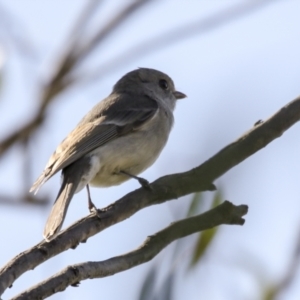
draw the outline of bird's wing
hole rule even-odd
[[[42,184],[59,171],[72,163],[81,157],[95,149],[120,136],[125,135],[137,130],[148,122],[158,112],[158,106],[156,101],[149,99],[145,96],[147,105],[140,107],[140,105],[124,105],[126,106],[119,105],[117,111],[113,112],[108,110],[100,113],[99,117],[93,117],[90,121],[82,122],[63,140],[51,157],[44,171],[33,185],[30,191],[37,191]]]

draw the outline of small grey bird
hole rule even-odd
[[[97,210],[91,199],[88,185],[99,187],[106,187],[120,184],[130,178],[136,178],[143,187],[149,187],[147,180],[136,176],[153,164],[158,157],[166,143],[174,121],[173,112],[177,100],[187,97],[183,93],[176,91],[172,79],[167,75],[154,69],[140,68],[125,74],[115,85],[111,94],[92,109],[80,122],[77,126],[60,144],[50,158],[42,174],[31,187],[30,192],[37,191],[46,181],[62,169],[62,184],[44,229],[44,237],[47,242],[57,235],[61,228],[70,202],[74,194],[87,187],[88,195],[88,202],[90,211]]]

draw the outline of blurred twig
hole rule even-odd
[[[54,71],[51,77],[41,91],[40,102],[40,106],[32,120],[1,141],[0,142],[0,157],[14,145],[29,137],[38,129],[45,119],[45,113],[48,106],[58,94],[79,80],[90,80],[114,70],[121,65],[137,57],[166,46],[195,34],[204,33],[228,22],[231,20],[244,15],[274,1],[268,0],[262,0],[250,1],[224,11],[206,19],[195,22],[183,27],[177,28],[160,36],[135,46],[109,62],[95,69],[100,70],[90,74],[84,74],[79,77],[73,74],[75,68],[88,54],[102,43],[106,37],[123,24],[132,14],[140,9],[151,0],[136,0],[130,3],[103,27],[96,31],[94,35],[87,40],[82,36],[82,32],[86,24],[100,2],[100,0],[91,0],[88,4],[83,13],[76,22],[71,35],[69,43],[58,62]]]
[[[33,44],[27,32],[25,32],[25,28],[19,19],[16,22],[16,18],[3,6],[0,1],[0,37],[1,34],[9,40],[16,46],[15,48],[21,55],[25,56],[31,60],[35,59],[37,56],[37,52],[33,45]],[[16,29],[16,23],[18,23],[18,27]]]
[[[268,4],[274,3],[274,0],[256,0],[252,1],[244,2],[235,6],[223,10],[202,20],[192,22],[184,26],[181,26],[163,33],[160,35],[139,44],[133,46],[126,50],[122,49],[122,54],[103,64],[96,67],[94,72],[86,73],[70,79],[70,82],[75,82],[80,81],[85,82],[95,80],[97,80],[108,73],[116,70],[129,61],[135,60],[139,57],[166,47],[195,35],[204,34],[243,16],[244,16],[261,8]]]
[[[151,0],[135,0],[127,6],[119,13],[105,25],[103,29],[98,31],[94,36],[84,43],[77,53],[77,61],[85,57],[93,50],[108,36],[122,24],[134,13],[139,9],[149,2],[153,1]]]
[[[200,233],[199,234],[196,243],[195,247],[194,247],[192,256],[190,262],[190,266],[191,268],[196,266],[201,260],[203,258],[204,254],[207,250],[207,249],[215,238],[219,227],[215,227]],[[217,191],[214,196],[211,207],[213,208],[217,206],[221,203],[222,197],[221,192]]]
[[[48,204],[49,203],[49,199],[48,197],[44,198],[38,197],[33,197],[29,195],[28,196],[24,198],[24,196],[14,196],[2,194],[0,194],[0,205],[21,205],[19,204],[26,205],[33,205],[44,206]]]
[[[99,29],[92,38],[85,42],[81,35],[82,29],[93,11],[95,10],[96,6],[100,1],[95,0],[91,0],[72,31],[73,38],[71,44],[82,45],[81,47],[67,47],[68,51],[65,51],[55,69],[47,84],[41,89],[40,105],[34,117],[29,122],[1,141],[0,142],[0,157],[11,147],[29,137],[43,122],[45,118],[45,113],[48,106],[58,94],[64,90],[71,83],[68,79],[68,76],[79,62],[85,57],[114,30],[120,26],[126,19],[150,0],[136,0],[129,4],[114,18],[102,29]],[[74,36],[78,37],[74,39]]]
[[[285,274],[281,280],[280,282],[266,290],[266,292],[263,299],[266,300],[273,300],[277,299],[281,295],[290,287],[294,279],[295,278],[300,266],[300,226],[299,229],[298,238],[296,242],[294,251]]]

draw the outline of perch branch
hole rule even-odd
[[[299,97],[282,108],[275,114],[264,122],[260,122],[236,141],[230,144],[208,160],[199,166],[187,172],[165,176],[158,179],[151,184],[152,189],[151,191],[141,188],[126,195],[108,207],[102,214],[101,221],[96,215],[92,214],[78,221],[64,231],[55,239],[48,243],[44,241],[25,251],[14,258],[5,266],[0,271],[0,295],[20,276],[25,272],[34,268],[45,261],[58,254],[71,248],[75,248],[80,242],[86,242],[88,238],[111,226],[128,218],[140,210],[151,205],[157,204],[195,192],[214,189],[213,181],[238,164],[282,135],[283,133],[300,119],[300,97]]]
[[[60,272],[31,288],[11,299],[14,300],[37,299],[43,299],[64,290],[70,285],[77,286],[80,281],[88,279],[107,277],[134,267],[147,262],[154,258],[157,254],[174,241],[192,234],[201,231],[223,224],[242,225],[245,223],[243,217],[247,212],[248,207],[244,205],[236,206],[226,200],[225,202],[213,209],[202,214],[175,222],[169,225],[169,226],[153,235],[149,236],[140,247],[135,250],[120,256],[114,257],[104,261],[96,262],[87,262],[81,263],[67,267]]]

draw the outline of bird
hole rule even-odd
[[[138,68],[124,75],[113,87],[111,94],[92,108],[69,134],[59,145],[50,158],[44,170],[31,187],[30,192],[37,192],[42,185],[53,176],[60,171],[62,176],[61,186],[46,223],[43,235],[47,243],[57,236],[62,226],[71,200],[74,194],[86,187],[88,195],[88,207],[91,212],[98,210],[91,199],[89,186],[102,187],[108,187],[118,185],[131,178],[138,180],[142,187],[149,188],[149,183],[146,179],[137,176],[153,164],[166,144],[174,122],[173,113],[177,100],[185,98],[185,94],[176,90],[172,79],[166,74],[158,70],[147,68]]]

